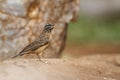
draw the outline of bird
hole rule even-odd
[[[48,23],[48,24],[45,25],[43,30],[39,37],[25,47],[24,49],[19,52],[20,53],[16,55],[11,58],[16,58],[16,57],[25,55],[26,54],[31,54],[29,53],[33,54],[36,54],[39,59],[39,60],[43,62],[41,59],[43,54],[43,51],[50,45],[51,39],[51,31],[53,30],[54,26],[54,25]]]

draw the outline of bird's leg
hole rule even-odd
[[[44,53],[42,51],[40,55],[42,59],[44,57]],[[48,63],[48,60],[44,60],[44,63]]]
[[[42,55],[39,55],[37,52],[36,54],[39,59],[39,61],[44,62],[42,63],[46,63],[42,60],[41,61]]]

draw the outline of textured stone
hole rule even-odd
[[[30,4],[33,0],[0,0],[0,11],[9,15],[13,15],[18,16],[25,17],[27,13],[27,10]]]
[[[32,59],[15,59],[3,61],[4,62],[0,63],[0,80],[57,80],[55,79],[60,80],[120,80],[120,66],[116,65],[114,62],[115,59],[120,56],[119,54],[116,54],[112,55],[97,55],[85,56],[78,59],[47,59],[48,61],[48,63],[43,63],[38,61],[40,60]]]
[[[77,18],[79,10],[79,0],[0,0],[0,59],[4,59],[12,56],[16,54],[23,49],[26,45],[30,43],[37,38],[40,34],[42,30],[44,25],[47,23],[51,23],[55,25],[56,26],[52,33],[53,38],[51,42],[52,45],[45,51],[45,57],[59,57],[60,53],[64,47],[65,43],[67,28],[68,25],[67,25],[70,21],[74,21]]]

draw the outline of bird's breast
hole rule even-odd
[[[42,46],[35,51],[35,52],[40,53],[44,50],[49,46],[49,43],[47,43],[47,44]]]

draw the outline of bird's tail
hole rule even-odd
[[[19,56],[20,56],[24,55],[20,53],[16,55],[11,58],[15,58]]]
[[[11,58],[15,58],[19,56],[19,54],[14,56]]]

